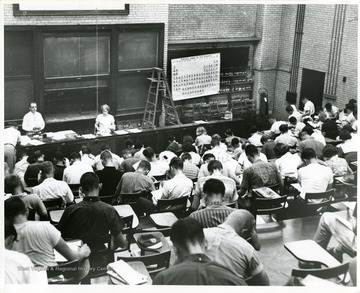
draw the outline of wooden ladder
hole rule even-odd
[[[150,80],[150,84],[142,124],[144,128],[155,128],[156,111],[159,98],[160,94],[162,96],[162,100],[165,113],[165,124],[172,125],[181,125],[178,114],[175,108],[175,106],[165,74],[163,69],[157,67],[153,67],[152,72],[152,77],[147,79]]]

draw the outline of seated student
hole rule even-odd
[[[307,97],[302,97],[302,103],[304,104],[304,108],[302,114],[303,120],[304,120],[311,116],[315,113],[315,107],[312,101]]]
[[[131,150],[125,149],[122,152],[123,159],[124,159],[120,166],[120,172],[123,173],[130,172],[134,172],[135,170],[133,166],[135,164],[141,160],[133,157]]]
[[[25,192],[24,193],[23,187],[21,181],[19,177],[15,175],[10,175],[5,177],[4,183],[5,187],[5,192],[8,193],[12,194],[12,197],[19,197],[23,202],[26,208],[29,212],[34,211],[39,215],[41,220],[47,220],[48,216],[48,214],[46,208],[40,198],[35,194],[29,194]]]
[[[294,137],[299,138],[301,132],[306,125],[304,125],[306,124],[300,121],[302,120],[298,120],[294,117],[290,117],[289,120],[289,127],[290,131]]]
[[[196,165],[197,166],[201,165],[200,164],[201,159],[200,155],[196,152],[196,149],[194,145],[190,142],[185,141],[182,146],[183,154],[185,153],[189,153],[191,155],[192,163]],[[180,158],[182,155],[181,153]]]
[[[90,255],[90,248],[85,244],[77,251],[72,250],[66,243],[61,236],[60,231],[48,222],[36,221],[27,221],[27,212],[23,201],[17,197],[11,197],[5,201],[5,218],[13,224],[17,233],[17,240],[13,245],[13,250],[26,254],[31,260],[36,267],[44,267],[55,266],[58,264],[55,260],[54,249],[64,256],[69,261],[78,259],[82,260],[86,258]]]
[[[116,169],[119,170],[120,168],[121,163],[124,160],[117,155],[111,152],[110,146],[108,145],[104,145],[102,146],[101,147],[101,152],[105,151],[106,150],[110,152],[112,156],[113,160],[113,163]],[[95,157],[93,167],[96,170],[101,170],[104,168],[101,162],[100,154]]]
[[[151,168],[148,174],[149,177],[156,176],[161,176],[165,175],[169,168],[169,164],[164,161],[159,160],[157,159],[154,150],[150,147],[148,147],[144,149],[143,154],[148,162],[150,162]],[[133,165],[133,166],[136,170],[139,163],[136,163],[137,164]]]
[[[257,149],[254,145],[249,145],[245,148],[245,152],[248,159],[252,164],[252,165],[244,170],[243,177],[240,189],[238,193],[239,198],[238,203],[239,206],[243,207],[243,203],[242,201],[246,199],[246,197],[253,200],[251,192],[248,193],[246,192],[253,190],[251,189],[267,186],[279,185],[280,191],[281,193],[283,190],[283,181],[280,174],[276,168],[275,164],[269,162],[265,162],[260,159],[259,153]],[[253,205],[251,202],[251,209],[255,207]],[[254,212],[254,210],[251,211]]]
[[[27,162],[29,156],[28,156],[27,152],[23,152],[21,155],[21,159],[16,163],[14,169],[13,174],[19,176],[22,182],[24,187],[26,186],[24,180],[24,175],[26,171],[26,170],[30,164],[28,161]]]
[[[126,148],[121,151],[123,152],[125,150],[130,150],[131,154],[133,155],[138,151],[135,147],[135,144],[133,140],[131,139],[127,139],[125,142],[125,144]]]
[[[249,138],[248,139],[249,143],[256,146],[257,147],[262,147],[261,138],[263,134],[256,129],[258,128],[254,125],[250,127],[250,134],[251,134]]]
[[[194,212],[190,214],[190,217],[195,219],[201,224],[203,228],[208,228],[215,227],[224,222],[228,215],[234,211],[235,209],[229,207],[224,204],[223,203],[225,192],[225,186],[223,182],[217,179],[210,179],[205,182],[203,186],[203,190],[206,208],[202,209]]]
[[[348,125],[353,126],[354,122],[357,120],[357,108],[354,104],[349,102],[346,106],[347,114],[348,114],[343,124],[343,126]]]
[[[235,137],[235,138],[232,139],[230,147],[228,147],[228,152],[230,152],[232,158],[236,160],[237,161],[242,152],[243,152],[241,144],[239,139]]]
[[[326,119],[323,123],[321,130],[322,134],[325,138],[329,138],[335,140],[339,133],[338,127],[335,121],[330,119]]]
[[[167,148],[171,147],[170,148],[170,151],[174,152],[177,156],[181,152],[182,146],[181,144],[177,142],[175,136],[171,135],[169,135],[168,138],[168,142],[169,144]]]
[[[266,156],[268,160],[276,159],[277,157],[274,151],[274,149],[276,145],[275,141],[270,138],[271,137],[267,135],[263,135],[261,138],[261,142],[263,145],[261,149],[261,153],[262,153]]]
[[[358,147],[357,140],[353,138],[348,130],[341,130],[339,137],[343,142],[343,143],[338,145],[339,153],[339,157],[343,158],[349,163],[357,160],[357,155]]]
[[[192,158],[190,154],[188,153],[183,153],[181,157],[184,163],[183,166],[183,172],[186,177],[192,180],[193,180],[197,179],[199,171],[199,169],[196,165],[192,163]]]
[[[44,162],[44,154],[40,151],[35,151],[33,155],[28,158],[28,162],[30,162],[30,164],[26,170],[24,176],[24,180],[26,184],[28,187],[32,187],[37,185],[41,182],[38,179],[41,164]]]
[[[62,180],[64,171],[66,167],[67,167],[71,164],[70,163],[68,159],[64,157],[63,153],[60,151],[56,151],[58,152],[55,152],[53,160],[54,170],[54,179],[58,180]]]
[[[64,181],[69,184],[78,184],[80,183],[80,179],[82,175],[88,172],[93,172],[93,171],[92,167],[88,164],[81,162],[81,157],[79,153],[77,152],[73,152],[70,156],[70,166],[69,166],[64,170],[63,177],[63,181]]]
[[[195,140],[195,146],[199,148],[200,148],[204,145],[210,144],[211,142],[211,136],[208,135],[206,129],[203,127],[201,126],[196,129],[196,134],[197,136]]]
[[[290,120],[291,117],[294,117],[297,121],[301,122],[302,118],[302,114],[300,112],[299,113],[295,107],[295,109],[290,105],[289,104],[286,108],[286,112],[289,114],[288,119]]]
[[[301,186],[301,188],[304,192],[315,193],[324,192],[327,190],[332,188],[333,180],[333,173],[331,169],[318,163],[316,154],[314,150],[310,148],[307,148],[302,151],[301,156],[302,161],[305,163],[305,167],[301,167],[298,171],[298,180]]]
[[[239,140],[240,142],[240,137],[236,137],[233,133],[233,131],[229,128],[227,129],[226,129],[225,133],[226,139],[225,137],[225,142],[228,147],[230,147],[233,139],[235,138]]]
[[[320,130],[316,129],[313,129],[313,133],[311,135],[314,139],[322,143],[324,147],[326,144],[325,137],[323,135]],[[309,126],[305,127],[305,130],[307,127]]]
[[[68,207],[64,212],[59,222],[58,227],[64,237],[83,240],[89,238],[95,238],[111,233],[112,239],[111,244],[113,249],[120,247],[124,247],[126,244],[126,239],[122,233],[122,229],[124,228],[124,224],[121,218],[113,206],[99,200],[99,179],[97,175],[91,171],[87,173],[83,174],[80,180],[80,192],[84,196],[83,201]],[[88,244],[92,250],[99,249],[104,244],[94,241]]]
[[[297,154],[296,149],[296,145],[290,146],[288,146],[284,144],[277,144],[275,150],[276,153],[279,158],[275,161],[275,165],[280,173],[282,178],[285,179],[285,177],[287,177],[291,179],[297,179],[298,175],[298,171],[297,170],[298,166],[302,163],[300,156]]]
[[[194,198],[192,204],[192,210],[196,210],[204,206],[205,204],[203,197],[203,186],[207,180],[214,178],[221,180],[224,184],[226,189],[224,199],[224,203],[232,203],[237,200],[236,186],[235,181],[227,177],[222,174],[223,170],[223,167],[220,161],[215,160],[211,160],[208,165],[208,170],[210,175],[205,177],[199,178],[196,184],[194,194]]]
[[[159,273],[154,280],[153,285],[246,285],[243,278],[233,275],[235,274],[225,267],[220,266],[210,260],[208,256],[205,253],[205,239],[203,229],[197,221],[191,218],[185,218],[179,220],[171,226],[170,239],[174,246],[174,250],[179,262],[175,265]]]
[[[243,170],[244,170],[251,166],[252,164],[248,159],[248,158],[245,151],[243,151],[243,152],[240,156],[238,160],[239,163]],[[268,160],[268,159],[264,153],[260,152],[258,152],[259,159],[263,161],[263,162],[267,162]],[[247,142],[242,145],[243,150],[245,150],[247,146],[251,145],[250,142]]]
[[[96,173],[98,175],[100,183],[101,183],[101,189],[99,193],[100,196],[107,196],[114,195],[118,184],[120,181],[122,175],[120,171],[116,169],[113,163],[112,154],[108,151],[103,151],[100,156],[104,169],[100,170],[97,170]]]
[[[4,242],[5,246],[4,255],[4,264],[6,268],[4,271],[5,273],[5,284],[48,284],[46,270],[36,270],[32,262],[28,256],[22,253],[12,250],[14,241],[17,241],[17,233],[13,225],[7,220],[5,220],[4,230]]]
[[[298,147],[300,152],[307,148],[310,148],[314,150],[318,158],[321,158],[324,145],[320,142],[314,139],[315,138],[311,136],[312,132],[312,131],[311,127],[305,127],[300,134],[300,140],[301,140]]]
[[[52,163],[46,160],[41,167],[41,175],[43,179],[44,179],[42,183],[32,188],[32,192],[38,195],[42,201],[44,201],[58,198],[62,198],[64,203],[70,203],[74,201],[74,196],[70,188],[66,182],[54,179],[54,168]]]
[[[218,227],[210,228],[204,230],[205,238],[207,241],[207,247],[206,254],[214,261],[223,267],[230,269],[239,279],[244,278],[248,285],[259,286],[266,286],[271,285],[262,263],[254,248],[260,249],[260,243],[255,230],[255,219],[247,210],[236,210],[229,215],[223,224],[220,224]],[[249,244],[247,240],[252,241],[253,245]]]
[[[346,220],[333,213],[326,212],[321,216],[319,224],[317,230],[315,234],[314,239],[319,245],[325,249],[332,255],[340,262],[344,261],[343,260],[343,256],[344,250],[351,251],[355,256],[357,253],[357,205],[356,205],[352,216],[350,216],[350,220],[347,225],[343,223],[348,221]],[[328,244],[333,236],[336,240],[338,245],[336,247],[328,248]]]
[[[235,182],[238,186],[240,184],[240,180],[239,177],[242,173],[242,169],[239,163],[234,159],[230,157],[228,157],[228,159],[223,163],[223,175],[235,181]]]
[[[81,158],[81,162],[89,164],[91,166],[95,165],[94,164],[94,161],[95,157],[91,152],[90,148],[88,146],[84,145],[83,147],[82,145],[80,152]]]
[[[134,153],[133,157],[139,161],[144,160],[146,160],[145,155],[144,157],[143,152],[145,149],[144,145],[141,143],[139,142],[135,144],[135,148],[136,152]]]
[[[338,108],[330,103],[326,103],[325,106],[325,110],[324,108],[327,118],[328,119],[338,119],[339,113],[339,108]]]
[[[284,121],[277,121],[276,117],[273,115],[269,115],[268,120],[271,125],[270,132],[270,136],[271,138],[275,138],[276,136],[280,134],[280,130],[279,127],[284,124],[288,124]],[[257,146],[259,145],[257,145],[252,142],[251,143]]]
[[[280,129],[281,134],[277,137],[276,136],[275,143],[277,144],[282,143],[280,144],[291,145],[296,145],[298,141],[297,140],[289,131],[288,125],[286,124],[282,124],[284,125],[281,125],[279,129]]]
[[[343,176],[347,174],[352,172],[346,160],[342,158],[339,158],[338,154],[338,150],[335,146],[328,144],[324,147],[323,152],[323,157],[325,165],[325,166],[330,167],[332,171],[334,176]]]
[[[200,167],[198,175],[198,179],[199,179],[203,177],[209,176],[210,174],[208,170],[208,163],[213,160],[215,160],[215,156],[211,153],[207,153],[209,154],[205,154],[202,159],[203,159],[203,163]]]
[[[229,156],[226,151],[227,149],[228,148],[221,147],[221,143],[220,138],[214,135],[211,141],[211,146],[212,148],[204,153],[204,155],[209,154],[213,154],[217,160],[223,163],[228,160]]]
[[[154,191],[155,189],[154,183],[152,179],[148,176],[147,176],[151,169],[151,165],[147,160],[142,160],[138,165],[138,169],[134,172],[128,172],[122,175],[121,179],[116,188],[116,194],[118,198],[122,194],[129,194],[140,193],[148,191]]]
[[[171,142],[165,151],[162,151],[159,155],[159,160],[161,160],[169,164],[172,159],[173,158],[177,157],[177,152],[178,154],[180,150],[181,151],[177,142]]]

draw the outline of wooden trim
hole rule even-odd
[[[108,79],[110,74],[108,73],[105,74],[91,75],[67,76],[65,77],[48,77],[44,78],[45,83],[54,82],[73,81],[81,81],[96,80],[96,78],[98,78],[102,80],[106,80]]]
[[[206,39],[186,40],[169,40],[168,43],[169,45],[188,44],[196,44],[215,43],[223,43],[242,42],[258,42],[262,39],[259,37],[246,37],[242,38],[236,38],[216,39]]]
[[[117,80],[118,78],[117,69],[118,71],[118,41],[119,33],[118,29],[114,28],[111,30],[110,49],[110,73],[109,94],[109,101],[110,107],[113,109],[117,109],[118,82]]]
[[[125,15],[123,16],[129,15],[130,11],[130,6],[129,4],[125,4],[125,8],[122,10],[64,10],[60,11],[54,10],[20,10],[20,5],[18,4],[13,4],[13,15],[16,16],[77,16],[100,15]]]

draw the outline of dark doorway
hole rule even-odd
[[[301,101],[302,98],[306,96],[307,97],[314,103],[315,107],[315,109],[320,106],[322,105],[324,85],[325,75],[325,73],[323,72],[316,71],[307,69],[303,69],[302,76],[301,91],[300,95],[299,110],[303,110],[304,105]]]

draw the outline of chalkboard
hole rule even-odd
[[[34,98],[33,91],[33,80],[5,80],[5,94],[4,92],[5,99],[5,104],[4,102],[5,107],[4,111],[5,115],[5,120],[22,119],[24,115],[28,112],[28,108],[29,104]]]
[[[9,31],[5,31],[4,40],[4,65],[5,77],[15,76],[28,75],[32,75],[33,70],[32,65],[33,55],[32,42],[33,38],[32,36],[32,32],[28,31],[21,31],[17,32]]]
[[[92,75],[104,73],[109,73],[109,48],[110,38],[106,36],[70,36],[68,37],[45,37],[44,42],[44,73],[45,77],[61,77],[85,75]]]
[[[158,31],[131,31],[129,32],[123,32],[119,33],[119,37],[118,48],[119,52],[118,59],[119,60],[118,65],[119,70],[133,69],[150,68],[158,66],[159,36]]]

